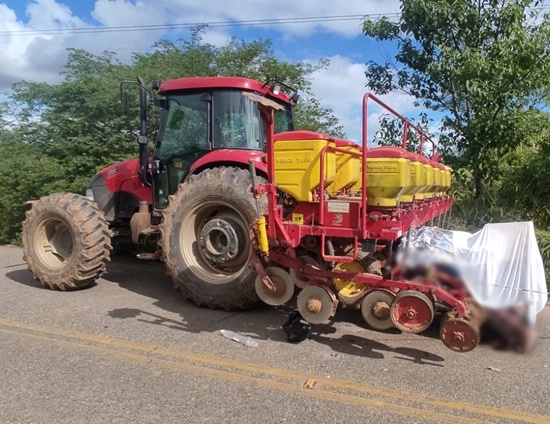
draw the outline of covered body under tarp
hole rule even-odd
[[[527,319],[533,324],[536,320],[536,316],[547,303],[548,295],[542,258],[538,247],[532,222],[517,222],[512,223],[488,224],[481,230],[473,234],[457,231],[443,230],[436,227],[419,227],[411,231],[399,250],[398,259],[404,267],[429,266],[451,266],[470,294],[481,306],[494,309],[522,306],[527,306]]]

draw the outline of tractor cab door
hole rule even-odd
[[[159,162],[158,172],[153,176],[153,184],[155,199],[155,207],[159,209],[165,208],[168,202],[168,196],[176,192],[178,186],[187,174],[193,162],[201,156],[211,150],[210,121],[211,95],[207,92],[199,92],[169,96],[166,100],[166,108],[162,122],[157,145],[154,154],[154,160]]]

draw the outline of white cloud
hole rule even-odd
[[[399,12],[400,0],[347,0],[343,2],[324,0],[280,0],[276,2],[269,0],[218,0],[210,0],[206,8],[204,0],[159,0],[154,3],[170,12],[173,22],[198,22],[235,20],[271,20],[291,18],[329,16],[381,14],[391,14]],[[348,36],[355,36],[361,33],[360,20],[351,21],[321,22],[278,25],[269,25],[269,28],[276,28],[286,33],[291,33],[295,35],[308,35],[315,31],[324,30]]]
[[[59,75],[66,58],[66,47],[82,48],[97,54],[104,50],[118,51],[124,61],[135,51],[144,51],[163,34],[163,30],[150,31],[112,32],[87,34],[37,35],[22,35],[15,32],[33,29],[62,29],[92,26],[85,21],[94,18],[97,27],[140,25],[157,25],[223,21],[266,20],[320,16],[360,15],[398,12],[399,0],[348,0],[344,2],[309,0],[279,0],[276,4],[269,0],[255,0],[253,7],[249,0],[141,0],[96,0],[90,17],[79,17],[67,6],[55,0],[26,0],[26,22],[6,5],[0,2],[0,27],[4,31],[14,31],[11,36],[0,36],[0,56],[4,59],[0,72],[0,89],[5,89],[12,83],[21,79],[52,82],[59,80]],[[305,36],[317,31],[328,31],[347,36],[360,35],[360,21],[354,21],[323,22],[268,26],[290,36]],[[230,37],[228,28],[211,28],[205,36],[205,41],[217,45],[223,44]]]
[[[105,50],[117,51],[122,59],[129,58],[133,51],[142,51],[158,39],[160,33],[148,32],[95,33],[94,34],[28,35],[22,34],[21,31],[51,29],[64,29],[90,26],[71,11],[68,7],[53,0],[34,0],[27,5],[26,12],[28,20],[24,24],[6,4],[0,4],[0,27],[5,31],[14,31],[11,36],[0,36],[0,55],[4,63],[0,69],[0,89],[6,89],[11,84],[22,79],[37,82],[54,82],[60,79],[60,73],[66,60],[68,47],[82,48],[94,53],[99,53]],[[153,6],[125,1],[115,1],[97,0],[92,16],[103,26],[132,25],[146,24],[151,21],[150,17],[156,10]]]
[[[0,69],[0,90],[19,80],[54,82],[61,80],[59,74],[66,60],[67,47],[82,48],[96,54],[106,50],[116,51],[122,60],[127,60],[133,52],[146,50],[163,35],[163,31],[137,31],[84,34],[41,35],[21,36],[16,32],[33,29],[62,29],[94,26],[85,21],[93,18],[96,27],[139,26],[201,22],[277,19],[298,17],[358,15],[394,13],[399,9],[399,0],[350,0],[343,2],[308,0],[280,0],[276,5],[270,0],[256,0],[252,8],[248,0],[211,0],[207,3],[202,0],[96,0],[90,17],[78,17],[69,7],[54,0],[28,0],[26,8],[26,22],[5,4],[0,3],[0,26],[5,31],[15,31],[10,37],[0,36],[0,55],[3,59],[3,65]],[[361,136],[361,102],[365,87],[364,65],[342,56],[333,56],[329,67],[316,73],[313,77],[313,88],[323,105],[332,108],[341,121],[351,139],[359,140]],[[352,37],[360,34],[360,21],[323,22],[268,26],[289,36],[300,37],[320,31],[326,31],[345,36]],[[204,37],[206,42],[217,45],[224,44],[230,37],[230,28],[209,28]],[[407,96],[391,95],[387,98],[391,105],[403,112],[411,108],[412,102]],[[371,120],[371,126],[376,130],[378,120]]]
[[[313,75],[312,82],[313,93],[320,100],[322,105],[332,109],[343,125],[348,137],[355,141],[360,141],[362,136],[362,107],[363,95],[367,92],[365,75],[366,67],[363,63],[353,62],[350,58],[337,55],[330,58],[330,65],[325,69],[319,70]],[[420,109],[414,108],[414,98],[404,94],[394,93],[378,97],[398,112],[409,117],[415,115]],[[380,107],[370,101],[368,105],[369,125],[368,132],[370,140],[379,129],[379,119],[382,114]],[[315,63],[311,59],[309,63]]]

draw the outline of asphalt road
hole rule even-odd
[[[467,354],[452,353],[438,340],[436,328],[425,335],[409,335],[396,332],[381,333],[367,330],[358,311],[339,311],[333,326],[317,326],[311,339],[299,344],[287,344],[280,328],[288,313],[288,308],[262,308],[238,314],[198,308],[187,302],[173,288],[160,263],[141,262],[131,258],[116,258],[96,286],[76,292],[54,292],[41,288],[26,269],[20,248],[0,245],[0,423],[344,423],[511,422],[550,423],[550,306],[539,317],[539,340],[533,352],[527,355],[498,352],[484,345]],[[260,344],[256,347],[246,347],[220,336],[221,328],[253,336]],[[304,387],[307,381],[315,381],[313,388]]]

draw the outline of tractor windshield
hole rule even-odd
[[[160,143],[156,157],[161,160],[167,160],[192,154],[197,154],[212,149],[237,149],[264,150],[266,139],[265,123],[263,119],[257,102],[239,90],[217,90],[210,92],[191,93],[168,95],[167,100],[167,109],[163,126],[160,136]],[[275,132],[289,131],[293,129],[292,115],[290,105],[281,105],[282,109],[275,111]]]
[[[248,97],[244,96],[240,91],[220,91],[214,93],[213,110],[214,148],[223,148],[262,150],[265,140],[265,132],[260,112],[257,103]]]
[[[239,91],[220,91],[213,94],[213,110],[214,148],[228,148],[241,149],[264,150],[266,139],[266,127],[257,102],[252,98]],[[275,110],[275,132],[290,131],[293,127],[292,115],[290,105],[277,104],[279,108]]]

